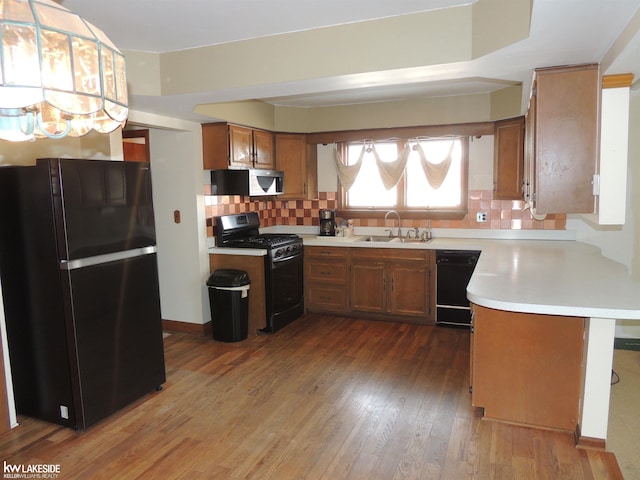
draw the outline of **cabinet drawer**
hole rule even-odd
[[[307,280],[311,282],[330,282],[344,284],[347,278],[347,268],[344,262],[331,259],[327,259],[323,261],[313,260],[307,261]]]
[[[305,299],[306,307],[310,309],[334,312],[343,312],[347,310],[347,292],[344,286],[320,285],[310,285]]]
[[[347,254],[347,248],[335,247],[305,247],[305,256],[310,257],[315,257],[324,258],[328,257],[341,258],[346,258]]]
[[[432,250],[424,250],[404,249],[400,248],[396,249],[390,248],[354,248],[351,254],[352,259],[373,259],[378,261],[383,260],[391,260],[424,261],[429,259],[432,254]]]

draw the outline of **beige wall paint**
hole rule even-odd
[[[471,6],[457,7],[309,30],[167,53],[161,55],[162,94],[169,95],[215,90],[224,90],[250,86],[347,75],[415,67],[446,64],[471,59]],[[448,44],[446,49],[428,48],[443,43]],[[451,28],[458,24],[462,28]]]
[[[517,85],[492,92],[490,95],[491,99],[491,112],[490,114],[491,120],[497,120],[515,117],[522,115],[528,105],[522,105],[523,99],[522,85]]]
[[[494,97],[491,93],[490,94],[464,95],[391,102],[384,102],[317,108],[274,107],[259,101],[235,102],[197,106],[196,112],[221,120],[275,131],[303,133],[342,130],[449,124],[490,121],[492,116]],[[518,115],[515,105],[509,107],[504,105],[499,109],[513,116]],[[506,98],[515,98],[508,94]],[[516,103],[520,103],[519,97]]]
[[[161,86],[161,81],[162,75],[160,65],[160,53],[142,52],[125,50],[123,53],[126,59],[128,85],[131,94],[157,96],[162,95]]]
[[[527,36],[529,31],[531,0],[479,0],[473,4],[309,30],[159,54],[125,51],[132,93],[149,95],[170,95],[189,94],[215,90],[222,94],[228,91],[229,101],[239,98],[233,92],[240,88],[271,84],[285,84],[282,95],[289,95],[295,82],[313,79],[333,80],[340,89],[375,83],[375,74],[387,71],[409,71],[413,68],[433,67],[433,73],[445,80],[447,71],[457,62],[468,60],[506,46]],[[495,29],[496,12],[508,12],[509,23]],[[446,49],[436,47],[444,44],[448,45]],[[307,90],[296,93],[312,93]]]
[[[83,137],[67,137],[60,139],[41,139],[31,142],[20,142],[14,143],[0,140],[0,165],[34,165],[37,158],[75,158],[98,159],[110,159],[123,160],[123,155],[121,130],[118,129],[109,135],[99,134],[93,130]]]
[[[490,94],[463,95],[433,98],[415,99],[403,101],[372,103],[309,109],[294,109],[277,108],[276,128],[281,131],[308,132],[377,128],[386,128],[407,126],[449,124],[486,121],[490,119]]]
[[[503,1],[482,0],[472,4],[472,49],[473,57],[476,58],[523,39],[528,36],[531,18],[532,0]],[[502,19],[509,19],[509,21],[499,21]],[[498,23],[501,28],[495,28]]]
[[[250,126],[256,128],[265,129],[273,131],[277,130],[275,121],[276,115],[275,116],[276,107],[270,104],[255,100],[235,102],[199,105],[193,110],[197,113],[212,117],[212,122],[216,121],[215,119],[223,120],[232,123]]]

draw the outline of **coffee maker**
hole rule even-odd
[[[320,236],[335,236],[335,210],[322,209],[319,211],[320,225]]]

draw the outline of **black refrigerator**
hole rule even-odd
[[[36,165],[0,167],[0,270],[16,409],[18,413],[78,429],[85,429],[152,391],[160,389],[165,380],[165,373],[156,252],[156,244],[149,164],[117,161],[66,159],[38,159]]]

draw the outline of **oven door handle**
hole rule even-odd
[[[286,257],[272,258],[272,263],[276,264],[277,263],[288,262],[286,261],[294,260],[303,256],[299,253],[295,253]]]

